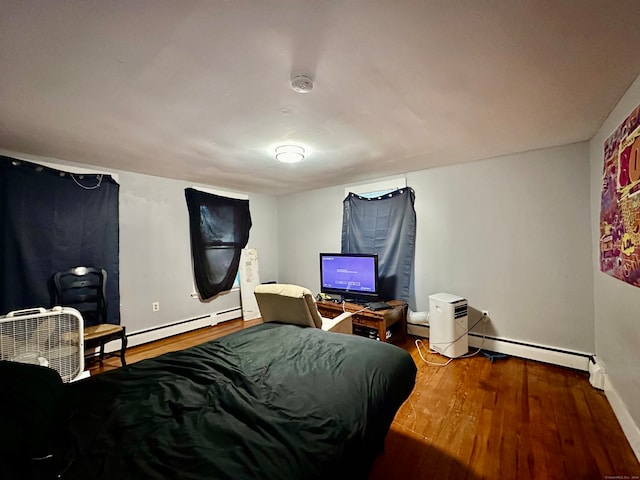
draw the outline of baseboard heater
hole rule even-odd
[[[210,314],[195,317],[149,328],[127,333],[128,347],[140,345],[197,329],[218,324],[222,322],[242,317],[242,310],[238,307],[233,308]],[[119,347],[118,342],[111,342],[104,347],[106,352],[116,351]]]
[[[229,309],[214,313],[218,317],[226,317],[222,320],[218,320],[221,321],[225,321],[230,319],[241,318],[242,316],[242,309],[239,307],[236,307]],[[234,316],[230,318],[229,317],[230,314],[233,314]]]
[[[483,344],[483,334],[473,333],[469,332],[469,349],[478,348],[483,345],[483,349],[495,352],[553,364],[589,372],[589,363],[594,359],[594,354],[583,352],[562,349],[554,347],[529,343],[503,338],[486,336]],[[429,337],[429,325],[407,324],[407,334],[427,338]]]

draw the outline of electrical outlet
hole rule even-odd
[[[485,324],[486,323],[489,321],[489,311],[487,310],[482,310],[482,320]]]
[[[159,311],[160,308],[159,303],[160,302],[153,302],[152,305],[152,311],[155,312]]]

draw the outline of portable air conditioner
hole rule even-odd
[[[431,349],[441,354],[451,358],[455,358],[464,355],[468,352],[468,303],[466,299],[458,296],[446,293],[439,293],[429,296],[429,303],[430,307],[429,314],[429,345]]]
[[[34,364],[53,368],[58,372],[64,382],[70,382],[83,376],[84,366],[83,322],[81,314],[77,310],[67,307],[55,307],[48,311],[42,308],[13,311],[0,318],[0,359],[18,362]]]

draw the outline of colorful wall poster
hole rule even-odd
[[[600,220],[600,263],[601,271],[640,288],[640,107],[639,105],[604,143],[604,160]]]

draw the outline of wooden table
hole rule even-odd
[[[318,301],[317,305],[320,315],[327,318],[333,318],[345,311],[353,313],[352,322],[355,334],[360,326],[376,330],[379,341],[388,342],[404,341],[406,338],[406,324],[407,310],[408,306],[405,302],[397,300],[392,300],[385,302],[392,306],[392,309],[373,311],[362,305],[351,303],[338,303],[330,301]],[[387,339],[386,334],[387,330],[391,331],[391,338]]]

